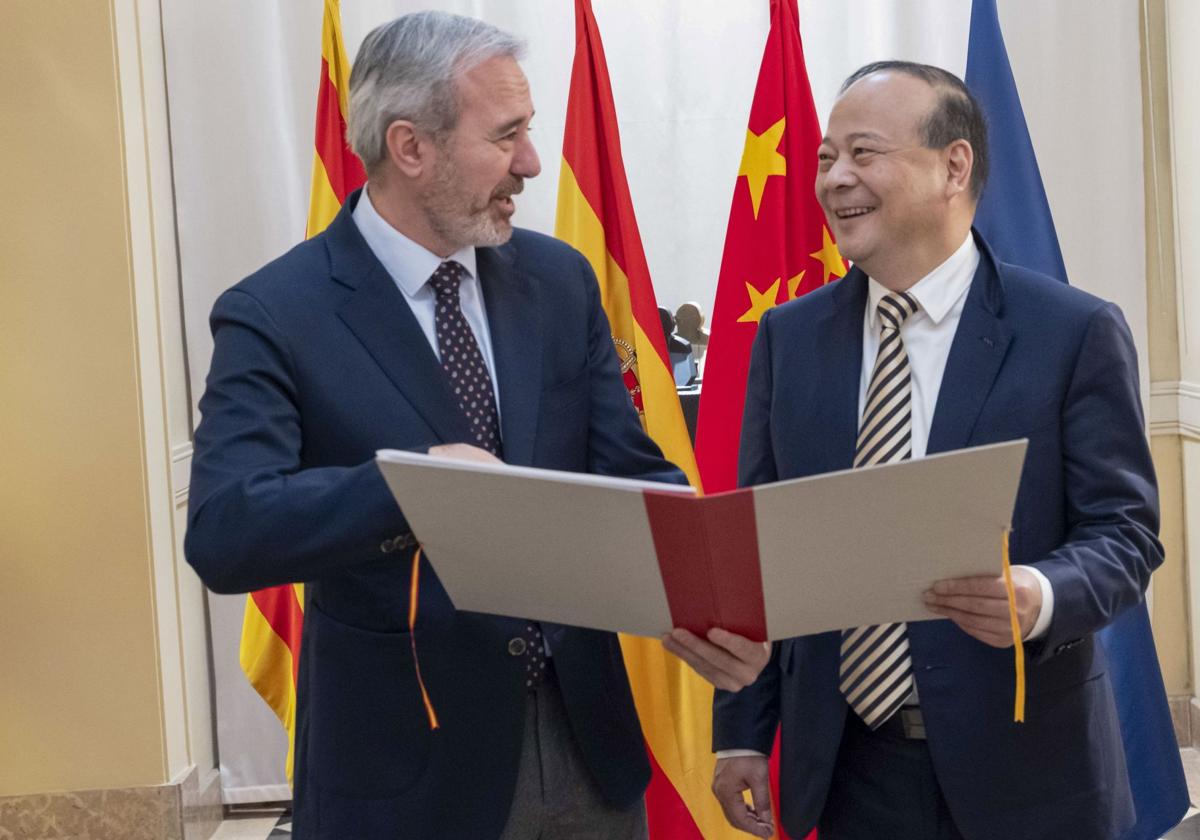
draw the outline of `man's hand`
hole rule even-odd
[[[707,642],[683,628],[676,628],[663,637],[663,645],[669,651],[685,661],[698,673],[716,687],[728,691],[737,691],[754,682],[770,658],[770,645],[765,642],[757,642],[719,628],[712,628],[707,632]]]
[[[460,443],[454,443],[433,446],[429,448],[427,454],[434,456],[459,460],[497,464],[504,463],[486,450],[472,445]]]
[[[1013,641],[1004,577],[969,577],[937,581],[925,595],[925,602],[930,611],[950,619],[969,635],[989,645],[999,648],[1012,647]],[[1040,614],[1042,606],[1042,590],[1033,573],[1019,566],[1011,568],[1016,604],[1022,639],[1028,636]]]
[[[712,789],[722,808],[728,822],[737,829],[764,838],[770,838],[775,832],[770,795],[768,771],[768,759],[764,756],[738,756],[718,760],[715,767]],[[748,789],[751,793],[753,808],[745,802],[743,794]]]

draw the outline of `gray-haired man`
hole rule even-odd
[[[215,591],[236,592],[297,580],[306,582],[305,636],[299,671],[294,834],[302,838],[640,838],[647,834],[643,799],[649,768],[617,640],[612,634],[456,611],[424,557],[412,586],[416,540],[372,461],[377,448],[427,449],[535,466],[681,482],[682,476],[643,433],[625,390],[594,278],[583,257],[559,241],[511,227],[515,196],[541,168],[528,134],[533,109],[516,39],[481,22],[445,14],[421,12],[373,30],[363,43],[351,78],[349,140],[369,171],[368,187],[354,194],[326,232],[298,246],[222,295],[211,314],[215,349],[196,438],[187,556]],[[462,526],[472,528],[472,510],[461,510]]]

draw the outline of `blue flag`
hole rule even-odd
[[[973,0],[965,81],[988,117],[991,171],[974,223],[1002,261],[1027,267],[1066,282],[1067,275],[1000,28],[995,0]],[[1137,821],[1121,840],[1153,840],[1181,821],[1189,806],[1187,787],[1145,603],[1127,611],[1099,634],[1108,656]]]

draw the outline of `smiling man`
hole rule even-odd
[[[987,178],[987,133],[981,110],[960,79],[937,67],[885,61],[858,70],[844,83],[820,148],[816,192],[852,272],[835,284],[768,312],[761,321],[750,368],[740,459],[740,483],[748,485],[923,456],[968,446],[1028,437],[1029,446],[1014,513],[1011,554],[1019,620],[1027,657],[1028,698],[1025,723],[1013,723],[1013,653],[1005,589],[999,576],[938,581],[926,596],[933,620],[855,628],[779,642],[758,681],[738,693],[717,693],[713,741],[720,752],[713,787],[732,825],[766,838],[774,828],[765,754],[782,724],[781,817],[790,836],[801,837],[817,826],[821,840],[1118,837],[1134,817],[1105,655],[1094,634],[1142,598],[1151,573],[1161,562],[1155,480],[1144,431],[1133,342],[1118,308],[1044,276],[998,262],[971,223]]]
[[[366,189],[353,194],[330,227],[222,294],[211,315],[215,348],[196,437],[186,549],[188,559],[215,592],[241,592],[294,581],[306,582],[305,622],[297,689],[294,834],[299,838],[498,838],[645,838],[648,763],[617,639],[613,634],[455,611],[426,557],[415,569],[417,542],[373,461],[377,448],[396,448],[682,483],[684,479],[644,434],[624,385],[595,280],[583,256],[555,239],[513,228],[514,198],[541,167],[528,133],[534,110],[516,39],[482,22],[439,12],[402,16],[367,35],[350,80],[349,142],[369,173]],[[459,510],[463,529],[474,527],[474,510]]]

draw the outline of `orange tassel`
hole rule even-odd
[[[1014,710],[1014,722],[1025,722],[1025,706],[1026,680],[1023,642],[1015,600],[1015,591],[1012,579],[1009,551],[1009,528],[1003,532],[1003,546],[1002,553],[1004,578],[1007,592],[1010,620],[1014,644],[1016,680]]]
[[[422,547],[418,547],[413,556],[412,564],[410,598],[409,617],[410,636],[415,670],[431,730],[437,730],[439,726],[438,719],[422,678],[418,659],[415,628],[418,614],[419,580],[420,559],[422,554]]]

